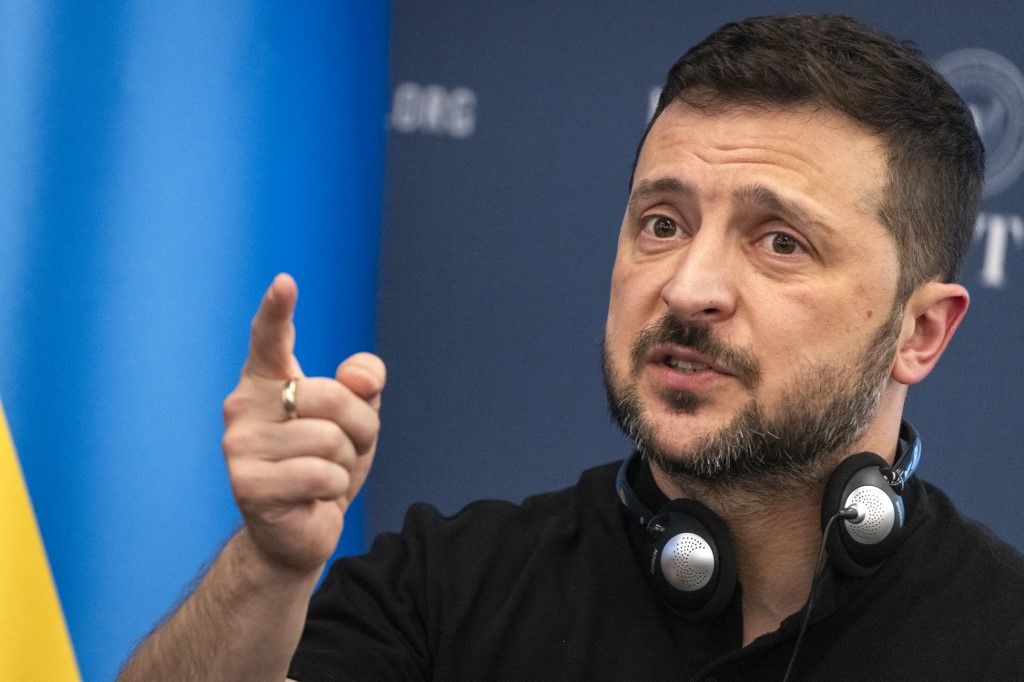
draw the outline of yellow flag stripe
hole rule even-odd
[[[67,629],[29,497],[3,411],[0,405],[0,680],[16,680],[79,681],[80,677]]]

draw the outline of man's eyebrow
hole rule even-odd
[[[800,224],[813,225],[828,229],[827,225],[814,215],[796,203],[781,196],[773,190],[763,185],[751,185],[734,190],[733,199],[737,204],[761,209],[765,211]]]
[[[663,177],[652,180],[645,180],[639,181],[631,192],[628,203],[628,212],[634,216],[639,212],[639,207],[645,200],[657,195],[675,195],[682,198],[689,198],[695,196],[695,190],[690,186],[673,177]]]

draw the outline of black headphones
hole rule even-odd
[[[732,598],[736,583],[736,566],[728,528],[716,514],[695,500],[681,499],[668,501],[655,515],[642,503],[630,486],[642,461],[636,451],[620,467],[616,481],[616,492],[625,508],[647,533],[649,545],[646,567],[656,591],[681,616],[694,620],[712,617],[722,611]],[[921,443],[916,431],[905,419],[900,428],[896,461],[891,468],[878,454],[863,451],[844,460],[831,475],[822,500],[821,521],[823,530],[832,517],[842,513],[842,521],[826,540],[829,559],[834,568],[847,575],[859,577],[872,573],[898,546],[904,537],[906,516],[902,495],[905,483],[912,477],[920,461]]]

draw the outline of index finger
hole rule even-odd
[[[293,317],[298,294],[296,282],[289,274],[281,273],[275,277],[264,295],[260,307],[252,321],[249,353],[243,373],[266,378],[285,379],[303,375],[294,356],[295,331]]]

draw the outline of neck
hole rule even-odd
[[[727,489],[697,481],[669,477],[654,465],[652,473],[659,488],[670,498],[683,497],[698,500],[718,515],[729,528],[735,552],[738,578],[743,586],[743,646],[763,635],[777,630],[783,620],[799,610],[807,600],[821,538],[820,507],[824,489],[824,479],[794,489],[766,491],[758,486],[745,489],[734,487]]]

